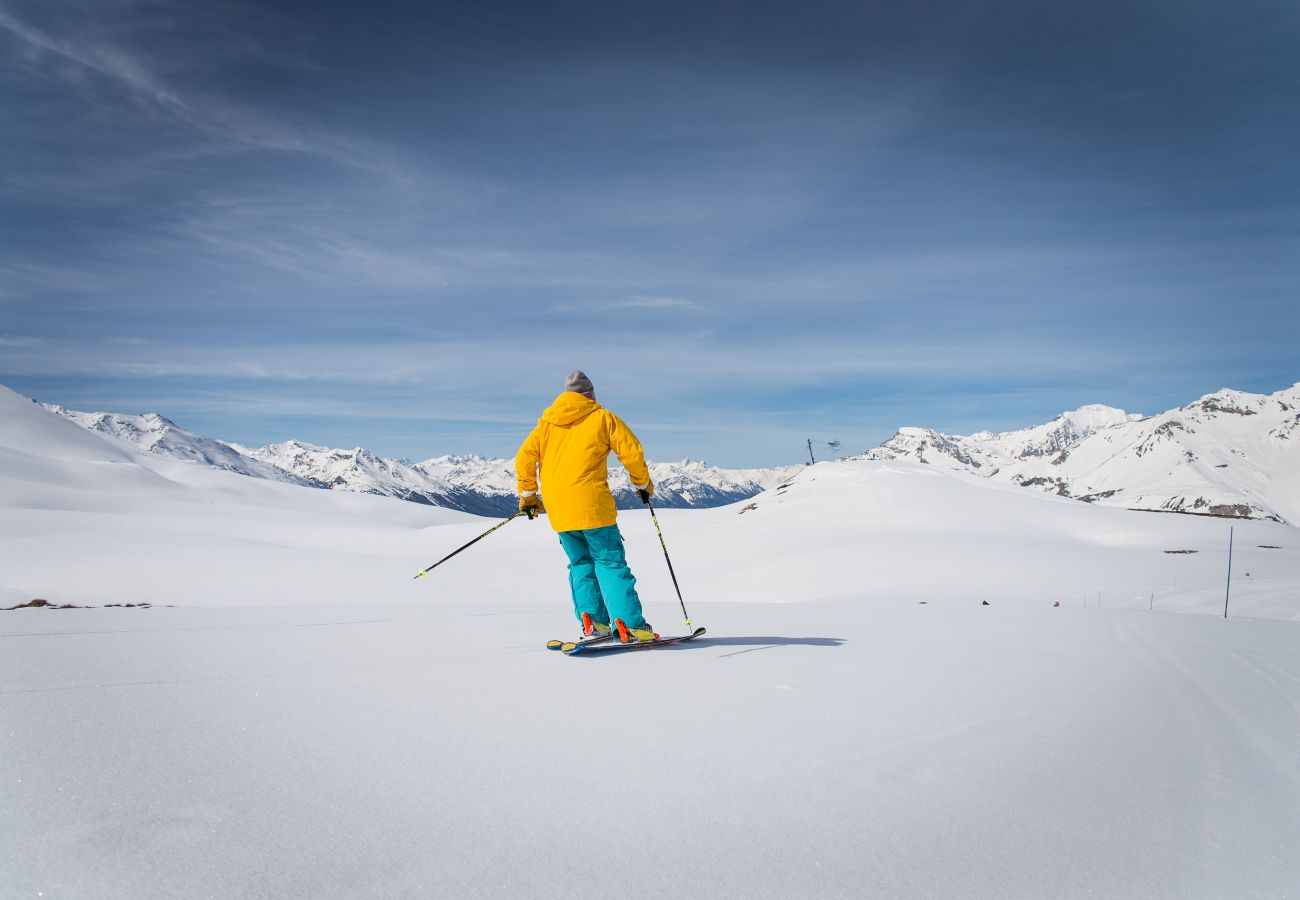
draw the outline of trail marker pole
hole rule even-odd
[[[1225,592],[1224,618],[1228,619],[1228,610],[1230,593],[1232,564],[1233,538],[1234,527],[1230,526],[1230,534],[1228,554],[1227,582]]]

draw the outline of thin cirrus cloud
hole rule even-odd
[[[0,29],[6,30],[21,43],[26,51],[25,55],[34,65],[41,54],[50,54],[75,64],[79,67],[120,83],[132,93],[176,114],[188,116],[191,106],[173,91],[156,80],[136,59],[116,48],[99,45],[80,45],[72,41],[50,36],[39,29],[26,24],[0,8]]]
[[[462,391],[474,386],[508,393],[510,385],[550,384],[542,373],[563,369],[567,358],[577,358],[625,397],[648,402],[653,396],[689,390],[691,384],[707,383],[711,390],[766,390],[773,386],[814,389],[829,379],[921,377],[931,379],[963,374],[972,377],[1003,378],[1018,370],[1074,376],[1098,364],[1116,366],[1126,361],[1125,348],[1100,353],[1085,340],[1065,344],[1044,342],[1036,349],[1025,349],[1016,338],[984,334],[979,355],[970,354],[963,335],[927,336],[904,344],[889,336],[865,343],[855,334],[832,339],[818,335],[755,338],[741,347],[708,332],[645,337],[645,352],[661,361],[653,381],[626,374],[619,345],[595,346],[579,354],[565,348],[539,348],[529,336],[501,336],[492,347],[478,349],[479,365],[467,369],[456,339],[370,342],[354,339],[326,342],[265,343],[244,347],[191,343],[183,346],[140,338],[71,341],[4,335],[8,371],[24,376],[101,375],[118,378],[194,378],[208,375],[250,381],[327,383],[340,387],[439,384],[445,389]],[[1154,359],[1168,363],[1177,356],[1177,349],[1151,349]],[[709,359],[707,378],[701,379],[697,359]]]
[[[552,312],[585,314],[618,313],[625,311],[655,311],[701,313],[705,311],[705,307],[698,303],[679,297],[656,295],[634,295],[607,299],[594,300],[580,303],[565,302],[554,304],[551,308]]]
[[[299,130],[249,108],[231,105],[218,100],[193,98],[156,76],[142,59],[120,46],[97,40],[79,41],[56,37],[26,23],[0,8],[0,29],[8,32],[17,41],[26,65],[42,72],[60,72],[66,84],[74,90],[96,77],[117,85],[128,100],[135,100],[140,112],[160,114],[174,124],[219,144],[244,145],[260,149],[292,151],[325,155],[344,164],[383,168],[383,163],[369,159],[363,142],[353,138]],[[50,58],[74,64],[71,71],[48,63]],[[88,7],[81,10],[93,19],[94,14]]]

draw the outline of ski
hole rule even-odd
[[[567,655],[587,654],[650,649],[685,642],[704,634],[706,630],[704,627],[698,627],[691,634],[662,638],[653,641],[624,644],[616,641],[612,642],[608,639],[595,641],[571,642],[558,648]]]
[[[552,650],[564,650],[565,648],[577,646],[587,646],[609,642],[617,638],[617,633],[611,631],[609,634],[586,637],[576,641],[572,641],[558,640],[554,639],[547,642],[547,649]]]

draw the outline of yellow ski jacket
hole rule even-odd
[[[560,394],[551,406],[544,410],[536,426],[518,450],[516,460],[518,493],[523,496],[539,491],[538,473],[539,467],[543,501],[552,528],[557,532],[605,527],[616,523],[615,502],[608,486],[607,458],[612,450],[626,469],[634,485],[648,485],[650,478],[641,444],[625,423],[598,403],[577,392],[568,391]]]

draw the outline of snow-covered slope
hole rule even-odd
[[[330,489],[386,496],[483,515],[494,515],[514,506],[513,500],[507,508],[496,498],[469,487],[449,482],[403,461],[380,457],[362,448],[347,450],[327,448],[296,441],[288,441],[259,448],[247,448],[237,444],[232,445],[239,452],[276,468],[286,471]]]
[[[152,453],[177,459],[187,460],[249,476],[299,485],[321,487],[319,483],[254,458],[226,443],[198,435],[155,413],[136,416],[101,412],[89,413],[74,411],[57,405],[45,404],[46,408],[88,429],[126,441]]]
[[[1168,516],[1088,504],[910,460],[882,462],[857,460],[811,466],[787,484],[739,505],[737,521],[709,551],[706,567],[695,570],[686,562],[687,577],[707,579],[709,569],[729,573],[718,595],[776,602],[788,601],[793,584],[799,597],[835,598],[851,594],[881,602],[901,601],[946,604],[974,602],[1120,606],[1212,613],[1222,611],[1229,525],[1236,531],[1234,596],[1249,592],[1251,614],[1300,619],[1300,530],[1266,521],[1228,523],[1212,517]],[[710,540],[703,529],[686,539],[696,545]]]
[[[5,454],[8,465],[0,471],[20,484],[31,471],[29,460],[105,463],[129,463],[137,457],[131,448],[117,441],[105,439],[101,434],[74,427],[32,400],[0,385],[0,451]],[[79,466],[68,466],[68,474],[73,475]]]
[[[516,521],[418,581],[414,572],[485,530],[487,520],[424,505],[259,480],[138,450],[0,389],[0,607],[37,597],[87,606],[146,601],[156,608],[0,611],[0,710],[5,778],[0,779],[0,897],[433,897],[771,897],[1156,898],[1289,897],[1299,880],[1300,778],[1295,685],[1300,681],[1300,530],[1271,522],[1160,515],[1088,505],[916,461],[819,463],[747,502],[709,510],[665,510],[659,516],[690,613],[709,633],[690,645],[600,659],[565,658],[542,644],[574,633],[564,556],[545,522]],[[681,615],[649,514],[634,510],[620,518],[647,615],[662,632],[681,628]],[[1231,620],[1222,620],[1228,525],[1236,528]],[[590,802],[593,782],[623,790]]]
[[[86,429],[0,386],[0,607],[42,597],[57,602],[93,605],[136,602],[241,605],[252,603],[331,601],[364,595],[377,580],[391,577],[393,553],[411,552],[419,528],[439,523],[482,521],[464,513],[349,493],[332,492],[245,475],[147,452],[106,434]]]
[[[1186,406],[1146,418],[1103,406],[1085,406],[1043,425],[1012,432],[952,436],[922,428],[904,428],[884,444],[860,457],[871,461],[909,459],[933,466],[958,470],[1103,505],[1300,523],[1300,388],[1300,384],[1268,396],[1225,390],[1205,396]]]
[[[682,583],[703,599],[732,602],[831,599],[848,593],[882,602],[966,603],[974,596],[1035,605],[1051,600],[1082,602],[1102,590],[1101,603],[1155,601],[1161,608],[1211,612],[1221,602],[1226,523],[1206,517],[1161,516],[1084,504],[916,461],[856,461],[800,466],[793,478],[745,502],[707,510],[663,510],[661,517]],[[411,522],[467,521],[463,514],[372,496],[279,484],[151,454],[82,428],[7,390],[0,397],[0,511],[6,516],[0,584],[15,596],[88,604],[139,600],[210,604],[340,602],[379,591],[391,599],[416,599],[422,581],[402,589],[392,568],[415,571],[484,529],[475,518],[433,539],[409,528]],[[1242,611],[1294,619],[1300,561],[1294,528],[1267,522],[1237,522]],[[525,571],[546,571],[554,561],[552,532],[544,523],[522,522],[502,531],[438,579],[455,593],[532,594]],[[622,513],[623,530],[646,596],[665,600],[674,596],[647,514],[643,508]],[[560,577],[546,591],[565,589]],[[377,517],[387,526],[367,527]]]

